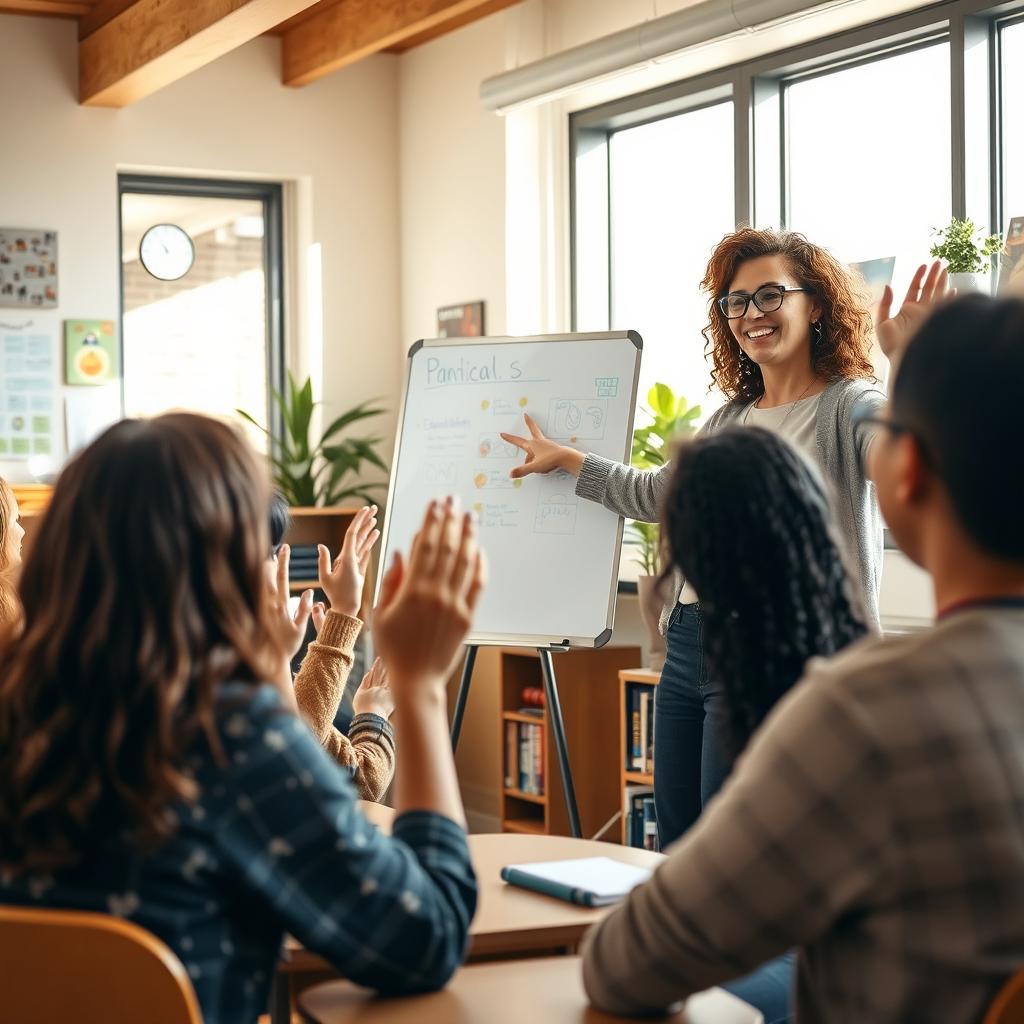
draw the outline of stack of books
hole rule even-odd
[[[506,725],[505,752],[505,786],[509,789],[517,789],[521,792],[539,796],[545,795],[544,767],[544,749],[543,726],[507,720]]]
[[[653,772],[654,742],[653,714],[654,706],[654,687],[646,684],[632,684],[627,691],[626,749],[627,753],[627,770],[645,773]]]
[[[318,580],[319,573],[318,560],[318,549],[316,544],[310,545],[296,545],[291,548],[289,567],[289,577],[291,581],[311,581]]]
[[[629,785],[625,790],[623,812],[626,824],[625,833],[627,846],[656,851],[660,850],[657,827],[657,820],[652,786]]]

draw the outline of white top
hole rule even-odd
[[[816,418],[821,393],[791,403],[764,409],[756,407],[752,402],[739,417],[740,424],[759,427],[779,435],[791,443],[806,456],[815,461],[817,457],[816,442]],[[699,601],[697,593],[689,582],[685,582],[679,598],[679,604],[690,604]]]

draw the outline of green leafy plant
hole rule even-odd
[[[298,507],[333,506],[353,497],[371,504],[379,499],[372,493],[386,487],[383,483],[361,483],[358,477],[366,464],[387,472],[388,468],[376,449],[383,437],[337,438],[345,428],[361,420],[382,414],[385,409],[373,407],[371,402],[361,403],[339,416],[328,426],[315,444],[310,439],[311,420],[316,403],[312,396],[312,382],[308,377],[300,388],[289,370],[285,396],[272,389],[273,402],[280,409],[284,423],[284,435],[279,438],[274,436],[251,415],[238,408],[237,413],[267,435],[270,441],[270,458],[274,483],[291,506]]]
[[[992,257],[999,253],[1002,245],[1002,236],[998,233],[985,237],[981,229],[976,228],[972,220],[959,220],[954,218],[946,228],[933,230],[933,234],[940,239],[930,248],[930,255],[945,260],[949,273],[980,273],[988,269]]]
[[[643,469],[656,469],[665,464],[670,455],[670,443],[672,439],[691,435],[696,429],[694,421],[701,415],[700,405],[690,406],[684,396],[676,396],[670,386],[660,382],[654,384],[647,396],[648,409],[644,410],[653,418],[651,423],[634,431],[632,449],[632,466]],[[630,540],[638,549],[634,560],[647,576],[658,575],[660,559],[660,529],[657,523],[633,522],[628,527]]]

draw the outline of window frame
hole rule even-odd
[[[118,254],[120,262],[123,244],[122,201],[125,194],[136,194],[248,200],[262,203],[264,224],[263,255],[266,272],[265,306],[266,340],[266,419],[273,441],[283,437],[284,425],[281,409],[272,399],[272,389],[283,395],[285,386],[284,315],[283,184],[275,182],[155,175],[136,173],[119,173],[117,202]],[[119,343],[122,372],[120,380],[122,415],[125,407],[124,346],[124,273],[119,261]]]

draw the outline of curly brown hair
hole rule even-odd
[[[0,635],[16,625],[20,612],[13,576],[12,565],[0,564]],[[8,554],[10,527],[10,515],[13,493],[9,483],[0,477],[0,563],[5,562]]]
[[[254,683],[269,678],[266,577],[269,482],[253,451],[229,425],[201,416],[177,412],[146,421],[126,420],[112,427],[64,468],[24,566],[19,587],[24,618],[20,637],[0,653],[0,865],[12,871],[49,870],[77,863],[92,855],[112,832],[131,828],[143,843],[155,843],[169,833],[165,810],[174,802],[194,800],[198,793],[185,759],[190,745],[205,742],[218,758],[221,752],[214,726],[215,691],[225,679]]]
[[[802,234],[795,232],[744,228],[724,237],[715,249],[708,263],[702,285],[709,296],[709,322],[702,332],[713,362],[712,381],[727,398],[753,401],[765,392],[761,369],[743,353],[717,303],[718,298],[726,294],[740,264],[752,258],[774,255],[783,257],[802,287],[810,288],[822,307],[820,339],[812,347],[812,366],[816,375],[826,382],[842,379],[875,379],[870,353],[873,328],[862,283],[826,250],[809,242]]]

